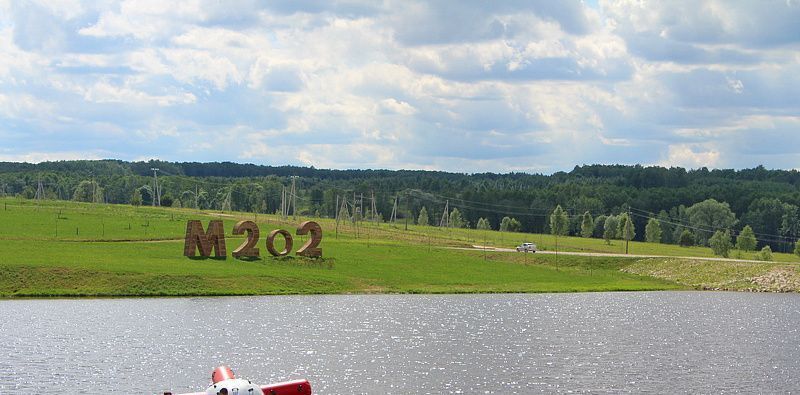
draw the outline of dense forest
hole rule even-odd
[[[44,162],[37,164],[0,162],[0,196],[150,205],[160,202],[161,206],[176,206],[220,210],[279,212],[283,201],[296,201],[297,211],[309,216],[335,216],[338,208],[347,215],[378,220],[426,221],[430,224],[539,232],[553,232],[551,214],[557,205],[563,208],[566,220],[564,229],[555,229],[560,233],[604,238],[607,226],[631,217],[633,226],[631,237],[638,240],[654,237],[645,230],[652,218],[658,222],[658,242],[679,243],[682,235],[690,234],[692,243],[707,244],[715,231],[724,230],[734,237],[747,227],[755,235],[759,247],[769,244],[776,251],[790,251],[800,232],[800,172],[793,170],[768,170],[762,167],[740,170],[714,170],[612,165],[577,166],[571,171],[549,175],[518,173],[498,174],[489,173],[465,174],[429,171],[392,170],[326,170],[307,167],[223,163],[126,162],[117,160]],[[157,168],[158,192],[155,188],[153,168]],[[296,194],[291,195],[291,186],[294,181]],[[612,232],[610,237],[619,238],[621,234]]]

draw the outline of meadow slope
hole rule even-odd
[[[584,257],[466,251],[442,247],[462,247],[477,243],[510,247],[522,241],[534,241],[547,250],[555,247],[555,240],[549,235],[513,234],[499,232],[427,227],[368,223],[357,225],[325,219],[318,219],[324,230],[323,259],[293,257],[273,258],[267,254],[263,238],[271,229],[282,228],[292,232],[303,218],[283,220],[277,216],[247,213],[200,212],[189,209],[140,207],[49,201],[38,203],[28,200],[0,198],[0,297],[51,297],[237,295],[330,293],[430,293],[618,291],[708,288],[702,283],[664,274],[666,270],[648,271],[651,260],[614,257]],[[240,219],[255,220],[261,229],[261,258],[256,260],[187,258],[182,256],[183,238],[187,219],[224,219],[229,254],[244,238],[230,235],[234,223]],[[646,243],[632,243],[631,253],[677,256],[709,256],[708,249],[680,247]],[[601,240],[561,237],[558,247],[571,251],[620,252],[620,241],[608,246]],[[744,284],[779,267],[784,272],[798,269],[793,263],[764,263],[747,266],[735,284]],[[798,261],[793,255],[775,254],[781,262]],[[296,236],[295,247],[303,243],[303,236]],[[719,262],[705,262],[710,267],[719,267]]]

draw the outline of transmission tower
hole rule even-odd
[[[345,218],[349,220],[352,218],[350,214],[349,208],[349,204],[347,201],[346,196],[343,196],[341,203],[340,211],[339,215],[340,219]]]
[[[158,168],[150,168],[153,172],[154,178],[154,186],[153,193],[154,195],[152,201],[152,206],[155,207],[156,205],[160,207],[161,206],[160,197],[160,188],[158,184],[157,173],[160,169]]]
[[[374,191],[371,191],[371,218],[372,222],[377,222],[378,218],[377,217],[376,203],[375,198]]]
[[[222,211],[225,212],[227,208],[228,212],[232,211],[231,206],[231,202],[232,188],[229,188],[229,189],[223,202],[222,207]]]
[[[446,203],[444,210],[439,226],[442,227],[449,227],[449,199]]]
[[[390,223],[395,224],[397,217],[398,202],[398,198],[396,195],[394,202],[391,215],[390,218]]]
[[[40,202],[44,197],[44,192],[43,185],[40,177],[38,180],[37,192],[36,190],[35,200],[36,198],[37,202]]]
[[[346,196],[343,196],[342,200],[341,201],[341,205],[339,204],[340,200],[338,194],[337,196],[337,202],[335,218],[335,224],[336,222],[335,231],[336,236],[338,239],[338,231],[340,219],[342,218],[343,212],[344,210],[346,213]]]

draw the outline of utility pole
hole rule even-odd
[[[377,223],[377,214],[375,198],[374,191],[372,191],[371,194],[371,218],[373,223]]]
[[[280,207],[281,213],[281,218],[283,219],[287,219],[285,218],[286,214],[286,189],[284,186],[281,193],[281,209]]]
[[[195,198],[195,207],[198,211],[199,209],[199,187],[196,183]]]
[[[338,238],[338,234],[339,216],[340,212],[339,211],[339,197],[337,194],[336,198],[336,202],[335,209],[336,210],[335,215],[335,225],[336,223],[335,229],[335,233],[337,240]]]
[[[407,193],[406,202],[406,212],[407,210],[405,217],[405,231],[408,231],[408,218],[411,214],[410,209],[410,195],[411,194]]]
[[[624,236],[626,240],[625,249],[626,256],[629,252],[629,242],[630,236],[628,230],[629,225],[632,229],[632,218],[630,208],[629,206],[628,211],[628,218],[627,220],[628,222],[623,230],[623,236]]]
[[[291,187],[291,194],[290,192],[292,211],[293,219],[296,220],[297,218],[297,211],[296,204],[297,200],[296,191],[296,180],[299,176],[292,176],[291,179],[292,180]],[[288,210],[287,212],[287,217],[288,215]]]
[[[152,168],[149,170],[153,171],[154,179],[154,185],[152,201],[152,206],[155,207],[156,205],[160,207],[161,206],[160,197],[160,189],[158,183],[157,176],[157,172],[161,169],[157,168]]]

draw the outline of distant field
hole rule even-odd
[[[0,198],[0,297],[45,296],[249,295],[254,294],[351,293],[546,292],[679,289],[701,285],[624,269],[641,261],[631,258],[575,257],[451,250],[439,247],[484,244],[510,247],[524,241],[531,241],[546,249],[553,249],[556,241],[552,236],[413,226],[367,223],[355,226],[351,223],[339,223],[337,236],[335,220],[317,219],[324,229],[323,250],[325,258],[321,260],[268,257],[263,238],[270,229],[283,228],[292,231],[302,219],[282,221],[277,216],[247,213],[200,213],[193,210],[75,203],[60,201],[36,201]],[[263,258],[254,261],[203,259],[191,259],[181,256],[186,222],[189,218],[208,220],[216,217],[224,220],[229,253],[244,239],[230,236],[234,222],[240,219],[255,219],[264,235],[259,243]],[[710,249],[681,247],[646,243],[631,243],[631,253],[677,256],[710,256]],[[560,249],[574,251],[621,252],[622,241],[607,246],[602,240],[563,237],[558,239]],[[781,261],[798,261],[792,254],[774,254]],[[304,238],[296,236],[297,247]]]

